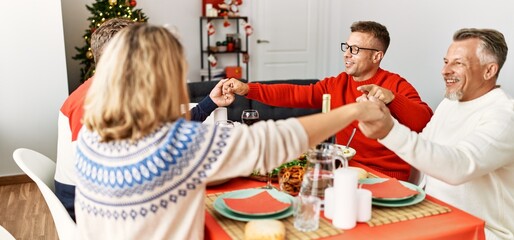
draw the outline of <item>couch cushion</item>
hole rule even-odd
[[[204,82],[196,82],[188,83],[190,102],[200,102],[204,97],[208,96],[211,91],[219,81],[206,81]],[[236,96],[235,101],[231,105],[227,106],[227,117],[229,120],[241,122],[241,114],[243,110],[251,108],[250,105],[250,100],[242,96]]]
[[[301,116],[321,112],[321,109],[288,108],[270,106],[257,101],[253,101],[241,96],[236,96],[234,103],[227,107],[228,119],[241,122],[241,114],[243,110],[252,108],[258,110],[260,115],[260,119],[265,120],[271,119],[275,120]],[[210,92],[219,81],[207,81],[205,82],[196,82],[188,83],[190,102],[200,102],[204,97],[208,96]],[[269,84],[275,84],[279,83],[294,84],[306,85],[317,82],[317,79],[291,79],[287,80],[259,81],[256,83]]]

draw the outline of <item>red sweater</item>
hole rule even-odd
[[[414,87],[399,75],[378,68],[377,73],[369,80],[358,82],[344,72],[335,77],[328,77],[316,83],[307,86],[287,84],[268,84],[249,83],[249,90],[247,98],[255,100],[274,106],[308,108],[322,108],[322,95],[326,93],[331,94],[331,108],[336,108],[345,104],[356,102],[356,98],[363,94],[356,89],[360,85],[375,84],[392,91],[395,96],[394,100],[388,105],[392,115],[401,123],[409,127],[414,131],[419,132],[423,129],[430,119],[433,113],[429,106],[423,102]],[[380,172],[404,181],[408,179],[410,172],[410,166],[391,151],[376,141],[365,137],[358,128],[358,121],[355,121],[336,135],[336,143],[341,144],[346,144],[353,129],[357,128],[356,133],[351,145],[358,152],[351,161],[356,161]]]
[[[83,110],[84,101],[92,82],[92,78],[90,78],[82,84],[75,90],[69,96],[65,101],[60,109],[63,114],[68,117],[69,122],[69,126],[72,134],[72,138],[71,141],[75,141],[82,126],[81,120],[83,116],[84,111]]]

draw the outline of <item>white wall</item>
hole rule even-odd
[[[373,20],[384,24],[389,30],[391,37],[391,44],[382,63],[383,68],[400,74],[414,85],[423,99],[434,109],[443,98],[444,90],[444,84],[440,73],[443,65],[443,59],[452,40],[453,33],[460,28],[468,27],[497,29],[504,34],[510,49],[507,60],[500,73],[498,82],[509,94],[514,95],[514,35],[514,2],[507,0],[490,0],[486,1],[478,0],[433,0],[429,1],[397,0],[378,1],[374,0],[346,1],[332,0],[331,15],[337,26],[332,30],[334,35],[330,36],[332,49],[328,56],[330,60],[329,73],[335,75],[344,69],[342,53],[339,49],[340,43],[346,41],[350,32],[349,28],[352,22],[363,20]]]
[[[34,149],[54,159],[56,155],[57,121],[58,109],[67,95],[67,82],[61,9],[60,0],[48,0],[6,1],[2,0],[1,5],[4,10],[0,16],[0,22],[2,22],[2,36],[0,40],[0,157],[0,176],[22,173],[12,159],[12,153],[16,148],[25,147]]]
[[[80,70],[81,66],[78,60],[74,60],[71,58],[78,53],[75,49],[75,47],[80,47],[84,46],[84,42],[83,35],[89,26],[89,21],[86,20],[90,15],[86,8],[86,4],[90,5],[94,1],[90,0],[61,0],[62,8],[62,12],[65,44],[65,48],[67,68],[67,72],[69,85],[68,85],[70,92],[77,88],[81,84],[80,77]]]
[[[153,24],[163,25],[167,25],[177,30],[180,36],[186,52],[186,57],[189,64],[189,69],[188,78],[192,81],[199,81],[200,63],[200,23],[199,18],[202,14],[201,10],[202,2],[201,0],[188,1],[180,0],[165,1],[159,0],[146,0],[144,1],[138,1],[137,8],[142,8],[149,18],[149,22]]]

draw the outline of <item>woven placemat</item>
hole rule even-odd
[[[366,223],[372,227],[392,223],[410,220],[419,218],[441,214],[451,212],[450,208],[437,204],[429,200],[425,199],[423,201],[417,204],[411,206],[399,207],[385,207],[373,206],[372,211],[372,216],[371,220]],[[368,178],[378,178],[375,174],[368,172]]]
[[[442,206],[426,199],[421,202],[417,204],[411,206],[401,207],[385,207],[373,206],[372,211],[372,216],[371,220],[366,223],[372,227],[392,223],[404,221],[436,215],[450,212],[452,210],[446,206]]]
[[[293,215],[289,217],[281,220],[286,228],[286,233],[287,239],[315,239],[337,235],[343,233],[343,231],[334,227],[330,222],[322,218],[320,218],[319,226],[318,230],[310,232],[300,232],[294,228],[294,220]],[[212,194],[208,194],[205,200],[207,210],[216,220],[229,236],[233,239],[242,239],[244,235],[244,230],[246,222],[237,221],[225,217],[220,214],[214,209],[213,204],[217,197],[225,193],[216,193]]]
[[[449,207],[443,206],[426,199],[421,202],[412,206],[398,207],[387,207],[373,206],[372,211],[372,219],[366,223],[371,227],[410,220],[447,213],[452,211]],[[334,227],[331,223],[320,216],[319,230],[311,232],[300,232],[294,228],[294,219],[292,216],[281,220],[285,226],[287,239],[315,239],[332,236],[343,233],[343,231]],[[241,239],[244,235],[244,229],[246,222],[237,221],[225,217],[220,214],[214,209],[213,204],[217,197],[225,193],[215,193],[213,194],[208,194],[205,201],[207,210],[216,220],[232,239]]]

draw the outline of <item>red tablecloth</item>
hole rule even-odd
[[[365,223],[358,223],[356,227],[350,230],[345,230],[343,234],[323,239],[385,239],[397,240],[404,239],[430,239],[439,240],[470,239],[485,240],[485,235],[484,230],[485,222],[482,220],[434,198],[428,195],[426,198],[441,205],[447,206],[451,208],[451,212],[443,214],[411,220],[371,227]],[[207,194],[249,188],[264,186],[265,183],[252,180],[245,178],[237,178],[218,186],[207,188]],[[205,239],[230,239],[229,237],[211,215],[205,212]],[[352,165],[364,168],[383,178],[383,174],[374,172],[363,166],[356,164]]]

